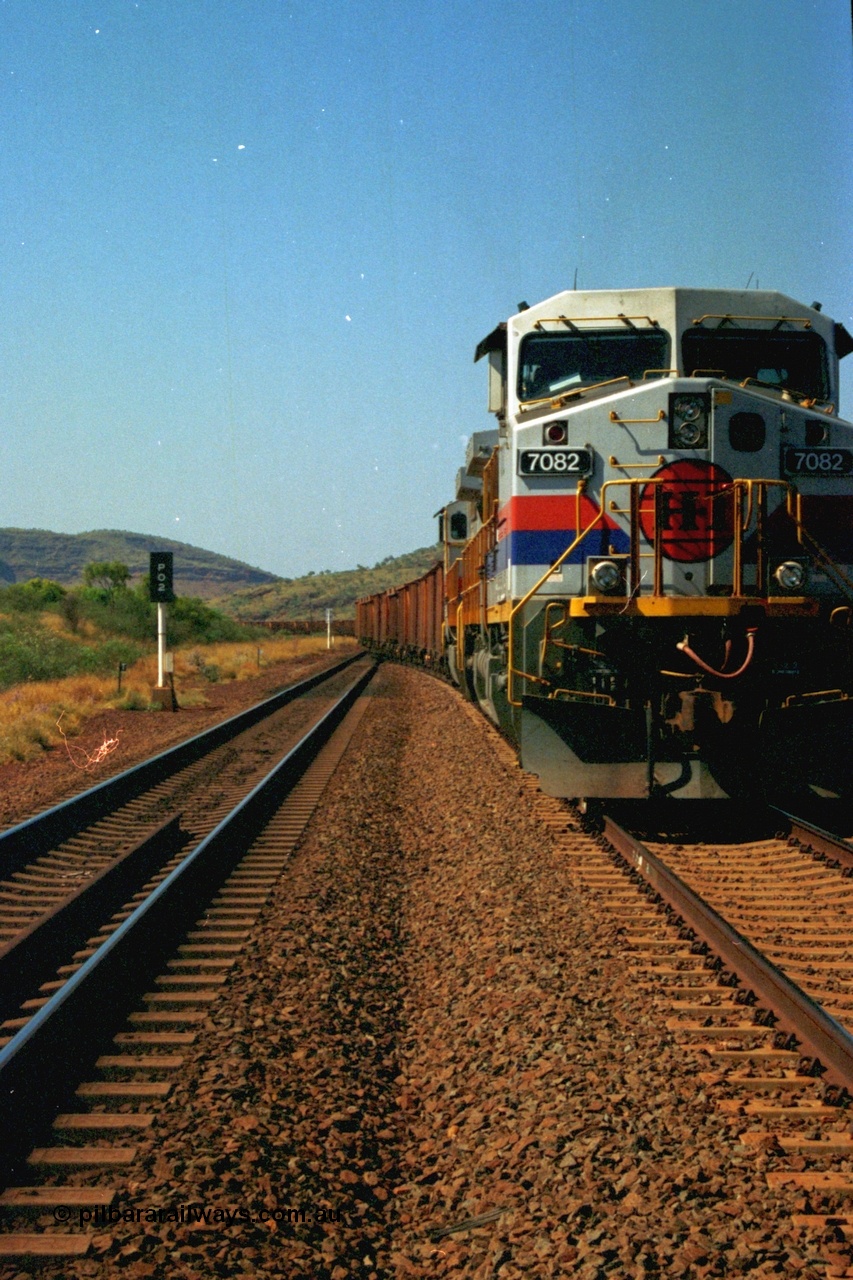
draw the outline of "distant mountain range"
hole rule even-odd
[[[273,585],[281,580],[276,576],[233,559],[173,540],[117,530],[101,530],[71,535],[42,530],[3,528],[0,532],[0,583],[22,582],[34,577],[47,578],[68,587],[81,584],[84,567],[92,562],[118,561],[128,565],[134,580],[149,572],[149,552],[168,550],[174,553],[175,590],[178,594],[210,598],[253,587]]]
[[[37,577],[49,579],[70,588],[81,584],[84,567],[93,562],[118,561],[127,565],[136,580],[148,572],[150,552],[168,550],[174,552],[174,582],[177,595],[203,597],[232,616],[248,622],[323,618],[326,609],[331,609],[337,621],[353,617],[355,601],[362,596],[396,586],[421,575],[440,558],[440,546],[431,546],[397,557],[388,557],[371,568],[359,565],[354,570],[313,572],[297,579],[282,578],[221,555],[176,541],[123,531],[106,530],[70,535],[41,530],[0,529],[0,586]]]

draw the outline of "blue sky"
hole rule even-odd
[[[578,282],[583,289],[664,285],[777,288],[853,327],[853,44],[848,0],[623,0],[446,0],[441,6],[389,0],[0,0],[0,422],[5,443],[0,525],[74,532],[113,527],[190,542],[287,576],[374,562],[433,541],[433,512],[449,498],[467,434],[487,427],[484,366],[472,364],[475,344],[524,299],[531,303]],[[853,418],[853,367],[845,373],[843,410]]]

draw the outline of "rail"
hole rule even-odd
[[[184,936],[186,930],[239,861],[336,728],[375,672],[372,665],[209,835],[191,850],[27,1023],[0,1051],[0,1160],[6,1172],[22,1159],[32,1142],[33,1131],[46,1124],[62,1101],[69,1079],[78,1078],[89,1069],[116,1029],[108,1024],[122,1019],[125,1005],[145,990]]]
[[[98,785],[0,833],[0,877],[7,877],[81,830],[86,825],[103,817],[105,813],[128,802],[182,768],[187,766],[323,682],[364,656],[360,651],[344,660],[286,688],[269,698],[205,731]]]
[[[853,1092],[853,1037],[740,934],[654,854],[610,818],[605,818],[604,839],[681,917],[703,942],[717,954],[730,970],[769,1009],[792,1029],[806,1051],[815,1059],[812,1070],[826,1073],[832,1081]]]
[[[69,897],[0,948],[0,1021],[14,1017],[25,999],[46,982],[54,978],[59,967],[68,956],[85,945],[87,939],[141,887],[167,859],[189,843],[190,838],[182,829],[179,815],[168,819],[101,871]]]
[[[772,810],[780,815],[790,825],[790,837],[803,847],[807,847],[826,858],[829,862],[836,863],[847,873],[853,873],[853,844],[839,836],[775,806],[770,806]]]

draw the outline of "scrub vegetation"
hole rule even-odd
[[[128,572],[124,564],[103,562],[87,566],[82,587],[70,589],[50,580],[38,578],[0,588],[0,690],[26,681],[55,679],[65,676],[105,674],[115,670],[119,663],[133,664],[151,648],[156,634],[156,607],[149,602],[147,580],[131,590],[127,585]],[[178,597],[167,611],[167,646],[247,641],[265,633],[236,622],[198,598]]]
[[[0,588],[0,763],[27,759],[77,733],[88,718],[105,710],[144,711],[151,708],[151,691],[157,680],[156,607],[147,600],[147,582],[130,589],[120,563],[87,565],[89,584],[71,590],[44,578]],[[326,648],[324,635],[288,635],[242,624],[199,599],[184,596],[167,607],[167,644],[174,657],[174,681],[182,706],[203,705],[212,684],[250,678],[266,666]],[[337,638],[337,647],[354,643]]]

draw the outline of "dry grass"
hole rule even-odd
[[[70,641],[81,643],[85,643],[98,637],[99,633],[95,624],[85,619],[79,621],[76,629],[72,630],[64,618],[59,614],[44,610],[38,616],[39,624],[52,633]]]
[[[257,675],[264,667],[310,654],[325,652],[326,640],[323,635],[308,636],[291,636],[267,640],[260,644],[241,642],[222,643],[204,646],[194,645],[174,652],[174,673],[176,685],[180,690],[187,681],[214,683],[221,681],[244,680]],[[157,657],[153,654],[141,660],[127,673],[148,689],[156,683],[157,671]],[[342,653],[356,645],[352,638],[336,638],[336,652]]]
[[[157,678],[157,654],[144,657],[122,674],[122,692],[118,694],[116,677],[76,676],[65,679],[21,684],[0,693],[0,763],[25,760],[78,734],[90,717],[106,709],[150,710],[150,695]],[[326,650],[326,637],[317,635],[270,639],[259,646],[243,642],[191,647],[174,653],[175,686],[183,706],[204,705],[211,682],[249,679],[266,666]],[[354,647],[354,640],[336,638],[336,652],[342,654]]]
[[[29,759],[45,748],[61,741],[61,733],[57,722],[61,720],[62,730],[70,736],[78,732],[85,719],[94,714],[104,705],[105,685],[115,691],[115,684],[95,676],[78,677],[57,681],[34,682],[16,686],[0,693],[0,762]]]

